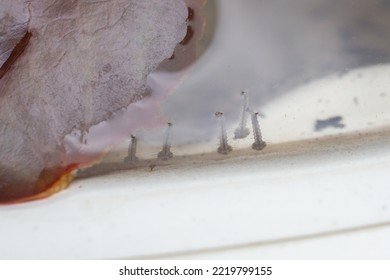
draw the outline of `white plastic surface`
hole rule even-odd
[[[363,253],[356,254],[343,247],[328,247],[328,242],[337,242],[337,238],[344,238],[367,253],[366,258],[389,258],[389,239],[385,237],[389,229],[390,215],[390,197],[389,178],[390,156],[389,134],[379,135],[361,140],[332,139],[323,142],[298,144],[270,150],[268,154],[206,162],[180,167],[157,167],[151,172],[146,169],[118,173],[103,177],[75,181],[69,190],[47,200],[1,209],[1,258],[99,258],[178,257],[182,255],[197,257],[195,253],[203,253],[202,257],[212,257],[215,251],[220,259],[225,257],[219,250],[243,248],[238,256],[284,258],[305,257],[309,258],[340,257],[361,258]],[[234,259],[234,254],[227,250],[227,256]],[[245,246],[249,246],[249,251],[245,253]]]
[[[68,259],[133,258],[267,258],[272,259],[351,258],[390,258],[390,109],[390,65],[383,64],[358,67],[343,75],[329,74],[296,86],[279,96],[270,98],[256,97],[251,100],[267,117],[260,120],[264,138],[269,144],[263,152],[251,151],[252,137],[238,141],[230,141],[234,150],[228,157],[216,154],[217,140],[199,144],[204,155],[181,157],[176,155],[199,152],[199,147],[171,146],[175,157],[165,165],[146,166],[131,170],[118,172],[74,181],[69,189],[45,200],[17,205],[0,207],[0,259],[33,259],[63,258]],[[215,124],[200,129],[214,120],[212,115],[219,105],[233,116],[238,111],[236,93],[246,86],[256,93],[256,79],[250,76],[243,80],[233,80],[251,58],[245,57],[235,63],[227,62],[215,46],[230,37],[220,30],[225,27],[238,34],[241,26],[251,24],[240,21],[235,25],[230,20],[239,6],[238,1],[216,1],[219,14],[216,36],[192,72],[165,107],[170,118],[177,121],[176,139],[184,140],[204,134],[214,139]],[[182,104],[185,100],[186,89],[199,90],[203,96],[206,88],[231,90],[225,95],[207,99],[202,113],[193,109],[198,97],[189,100],[188,110],[169,111],[171,107]],[[320,132],[313,131],[316,120],[341,115],[345,128],[329,127]],[[141,140],[139,159],[155,157],[160,147],[143,148]],[[201,83],[207,75],[203,70],[224,74],[207,82]],[[127,142],[120,149],[122,153],[112,154],[110,160],[121,160],[127,148]],[[236,122],[230,120],[228,133],[231,137]],[[227,48],[225,54],[229,56],[233,48]],[[196,119],[197,115],[202,115],[205,119]],[[189,114],[180,118],[183,111]],[[257,1],[248,0],[253,6]],[[259,107],[259,100],[266,101]]]

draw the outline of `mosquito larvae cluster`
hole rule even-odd
[[[172,123],[168,123],[162,147],[162,150],[158,153],[157,158],[165,161],[173,157],[173,153],[171,151],[170,135],[172,127]],[[131,134],[131,138],[128,149],[128,153],[126,157],[123,159],[124,163],[131,164],[137,163],[139,159],[136,155],[137,150],[137,146],[138,140],[136,136],[132,135]]]
[[[254,142],[252,145],[252,149],[259,151],[264,149],[266,146],[266,142],[263,141],[260,126],[258,119],[259,113],[254,111],[249,108],[249,100],[248,95],[246,91],[241,91],[242,101],[242,105],[240,113],[240,117],[238,126],[234,132],[234,139],[244,139],[251,133],[247,127],[247,119],[249,114],[251,119]],[[228,139],[225,124],[224,114],[222,112],[218,112],[215,114],[220,124],[220,144],[217,150],[220,154],[226,155],[232,151],[231,145],[228,145]]]
[[[262,135],[258,118],[260,114],[250,109],[248,95],[246,91],[241,92],[242,101],[238,126],[234,131],[234,139],[243,139],[249,136],[250,130],[247,126],[248,115],[250,117],[254,141],[251,147],[255,150],[259,151],[264,149],[266,146],[266,142],[262,140]],[[233,148],[229,145],[224,113],[222,112],[216,112],[215,115],[219,124],[219,144],[217,151],[219,154],[226,155],[232,152]],[[171,159],[174,156],[171,150],[171,132],[173,125],[170,121],[167,125],[161,151],[157,154],[157,158],[164,161]],[[138,138],[131,134],[131,140],[129,144],[127,157],[124,158],[124,162],[128,164],[133,164],[139,161],[136,155]]]

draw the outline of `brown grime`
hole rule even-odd
[[[4,78],[3,77],[8,71],[11,67],[21,55],[23,53],[27,46],[29,42],[32,35],[32,33],[30,32],[26,32],[26,33],[16,46],[14,48],[9,57],[1,67],[0,70],[0,79]]]
[[[190,42],[194,35],[194,31],[192,27],[190,26],[187,27],[187,32],[184,38],[180,43],[182,45],[186,45]]]

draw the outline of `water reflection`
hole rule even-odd
[[[264,106],[297,88],[312,81],[335,73],[341,76],[351,70],[360,67],[390,62],[390,14],[389,1],[355,0],[340,0],[336,1],[320,0],[247,0],[241,1],[209,0],[218,10],[218,16],[211,26],[216,28],[212,39],[206,36],[209,44],[187,78],[165,104],[164,110],[168,119],[176,124],[176,140],[180,143],[204,141],[215,138],[216,131],[213,116],[216,111],[224,111],[229,125],[234,125],[240,115],[240,91],[249,88],[252,107],[261,110]]]

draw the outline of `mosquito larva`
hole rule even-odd
[[[259,113],[255,112],[251,112],[251,116],[252,126],[253,130],[254,142],[252,145],[252,149],[257,150],[261,150],[265,148],[266,147],[266,143],[262,140],[262,136],[259,123],[258,118]]]
[[[163,144],[162,149],[158,154],[158,158],[162,160],[167,160],[173,157],[173,153],[170,150],[171,146],[170,141],[170,135],[172,124],[173,123],[168,123]]]
[[[250,133],[249,129],[247,127],[247,114],[249,103],[249,99],[247,94],[246,91],[242,91],[241,93],[242,99],[242,106],[240,114],[240,120],[239,124],[234,133],[235,139],[243,139],[247,137]]]
[[[128,154],[127,156],[124,160],[125,163],[133,163],[137,161],[138,159],[136,155],[137,144],[138,140],[134,135],[131,135],[131,141],[128,148]]]
[[[227,134],[226,129],[224,116],[222,112],[218,112],[214,114],[217,118],[220,124],[220,130],[221,128],[220,135],[220,145],[217,150],[218,152],[218,153],[226,155],[232,151],[232,148],[229,144],[228,146]]]

